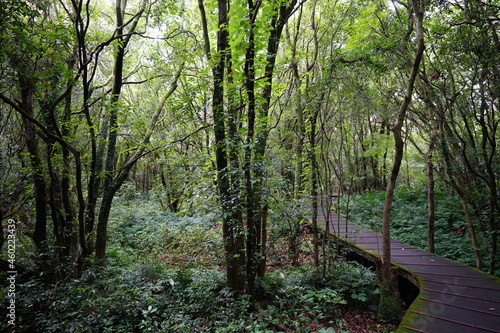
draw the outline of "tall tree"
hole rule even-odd
[[[490,18],[498,16],[498,8],[478,2],[469,2],[466,6],[456,3],[445,3],[438,6],[439,10],[429,20],[429,37],[438,42],[432,44],[426,64],[429,73],[423,72],[417,89],[427,111],[417,121],[428,137],[429,147],[434,146],[434,167],[442,180],[457,193],[463,208],[475,263],[479,269],[488,262],[481,244],[487,241],[489,245],[489,271],[493,273],[498,259],[496,253],[498,223],[494,222],[498,209],[496,202],[496,189],[498,180],[494,171],[498,163],[496,144],[498,119],[495,115],[497,107],[495,100],[498,79],[494,73],[499,70],[492,59],[498,58],[496,38],[496,31],[491,30]],[[471,35],[478,36],[469,43]]]
[[[402,130],[405,120],[406,114],[412,98],[414,86],[419,70],[420,64],[424,51],[424,33],[423,29],[424,7],[423,1],[419,0],[412,0],[411,11],[415,23],[417,47],[410,75],[408,79],[405,95],[398,112],[396,121],[392,128],[395,144],[395,151],[393,164],[388,182],[383,212],[382,228],[383,240],[383,248],[382,261],[379,274],[380,283],[382,284],[381,293],[381,304],[389,302],[395,297],[391,296],[398,293],[397,289],[395,285],[396,280],[391,269],[391,248],[390,219],[393,199],[397,178],[400,170],[404,149],[404,144],[402,134]],[[397,314],[389,312],[394,309],[390,307],[385,308],[381,306],[379,312],[379,318],[386,319],[391,319]],[[382,299],[387,297],[389,301]]]
[[[116,151],[118,131],[119,126],[118,121],[119,103],[121,92],[123,85],[123,72],[125,57],[125,51],[132,36],[136,31],[137,24],[146,10],[147,0],[143,0],[138,10],[128,22],[125,21],[126,9],[127,0],[115,0],[115,10],[116,28],[114,33],[115,45],[114,53],[113,84],[111,92],[110,103],[106,116],[105,137],[106,144],[105,151],[103,195],[98,216],[98,223],[96,233],[96,259],[100,264],[104,264],[107,234],[107,228],[113,197],[125,180],[130,169],[121,169],[123,176],[115,179],[116,175]],[[132,164],[136,162],[131,160]]]
[[[198,2],[202,19],[207,57],[213,61],[213,94],[212,107],[213,111],[218,187],[223,217],[223,232],[226,256],[228,286],[238,290],[246,289],[253,296],[256,276],[263,273],[264,248],[266,224],[267,198],[265,186],[265,159],[269,129],[268,118],[271,105],[273,76],[281,35],[287,21],[296,8],[297,1],[230,1],[220,0],[217,3],[218,14],[217,33],[217,48],[215,53],[210,53],[209,28],[203,1]],[[240,164],[243,174],[239,173]],[[240,95],[239,100],[233,97]]]

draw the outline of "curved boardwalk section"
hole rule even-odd
[[[396,332],[462,333],[475,332],[500,332],[500,280],[492,276],[468,266],[440,257],[429,252],[412,247],[393,240],[391,244],[392,262],[401,268],[403,274],[413,282],[420,290],[419,295],[411,305]],[[378,260],[382,253],[382,236],[378,233],[356,225],[332,213],[328,217],[330,233],[338,242],[370,260]],[[326,228],[326,218],[319,216],[317,224],[321,227]]]

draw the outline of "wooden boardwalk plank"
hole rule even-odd
[[[426,251],[412,247],[391,239],[391,248],[392,262],[410,272],[420,289],[419,295],[409,308],[400,326],[396,332],[459,333],[492,332],[500,333],[500,280],[492,276],[468,266],[435,255]],[[328,225],[330,233],[338,241],[354,250],[366,253],[368,258],[380,257],[382,253],[382,238],[381,234],[357,225],[331,213]],[[326,228],[327,222],[321,213],[317,223],[321,228]]]
[[[447,278],[439,282],[423,280],[423,284],[424,288],[438,291],[448,293],[452,293],[457,295],[461,295],[465,297],[485,299],[495,301],[500,301],[500,297],[498,295],[498,291],[494,289],[480,288],[473,288],[469,286],[455,283],[455,278]],[[421,286],[420,286],[422,291],[422,284]],[[500,328],[500,322],[499,325]]]
[[[469,307],[477,309],[479,311],[485,311],[493,314],[500,317],[500,300],[496,300],[490,295],[485,295],[486,298],[482,298],[477,295],[475,296],[463,295],[447,291],[441,291],[428,288],[421,290],[419,297],[423,298],[428,298],[441,301],[446,302],[453,306]]]

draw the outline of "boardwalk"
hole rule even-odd
[[[420,289],[420,293],[406,312],[397,332],[461,333],[478,332],[500,332],[500,280],[473,268],[435,255],[431,253],[409,246],[393,240],[391,244],[392,262],[396,265],[401,267],[402,273]],[[382,238],[380,234],[354,224],[332,213],[330,217],[329,228],[333,237],[340,243],[371,261],[377,260],[382,255]],[[319,226],[326,227],[326,218],[320,217],[318,221]]]

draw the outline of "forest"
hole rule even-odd
[[[328,211],[382,233],[385,240],[394,239],[500,277],[498,242],[500,227],[500,158],[496,142],[500,120],[500,0],[0,0],[0,267],[1,287],[0,332],[387,332],[395,331],[407,306],[391,285],[391,251],[385,248],[381,266],[375,270],[348,260],[317,222]],[[380,304],[397,303],[389,310]]]

